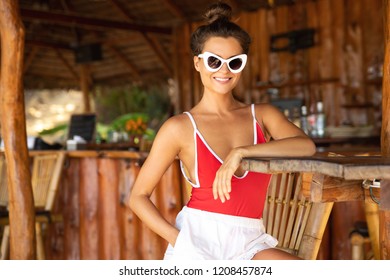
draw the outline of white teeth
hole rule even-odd
[[[227,81],[231,78],[221,78],[215,77],[216,80],[223,82]]]

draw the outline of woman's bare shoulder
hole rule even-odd
[[[258,110],[259,112],[264,111],[270,111],[279,110],[276,107],[269,103],[259,103],[255,104],[256,113]]]
[[[267,103],[257,103],[259,104],[255,104],[255,113],[257,118],[263,120],[264,118],[271,117],[271,118],[276,117],[280,117],[281,112],[280,111],[279,109],[271,104]]]
[[[171,137],[180,136],[182,136],[188,132],[190,132],[191,128],[192,127],[191,122],[188,116],[184,114],[178,114],[173,116],[166,120],[159,130],[159,134],[164,134],[171,135]]]

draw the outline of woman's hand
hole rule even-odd
[[[223,204],[225,201],[230,199],[231,185],[231,180],[234,174],[239,167],[242,159],[242,154],[240,148],[235,148],[230,152],[217,172],[213,184],[213,193],[214,199],[220,199]]]

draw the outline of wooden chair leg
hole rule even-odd
[[[366,199],[365,202],[365,213],[368,230],[370,240],[374,257],[376,260],[380,260],[380,252],[379,231],[379,206],[375,203],[371,202]]]
[[[35,225],[36,235],[37,257],[37,259],[40,260],[44,260],[45,258],[44,242],[43,241],[41,225],[40,223],[36,223]]]
[[[4,228],[2,240],[0,250],[0,260],[4,260],[8,259],[9,253],[9,229],[10,229],[9,225],[6,225]]]
[[[298,256],[304,259],[308,260],[312,260],[316,259],[322,240],[323,234],[325,230],[331,211],[333,207],[333,202],[329,202],[325,203],[313,203],[311,211],[308,220],[302,239],[302,244],[298,252]]]

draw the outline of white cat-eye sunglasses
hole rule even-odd
[[[246,54],[242,54],[232,57],[228,59],[224,59],[220,57],[219,56],[209,52],[205,52],[203,53],[198,55],[198,57],[203,59],[206,69],[211,72],[216,72],[221,69],[223,64],[226,63],[228,67],[229,70],[233,73],[238,73],[242,71],[246,64],[247,59],[247,55]]]

